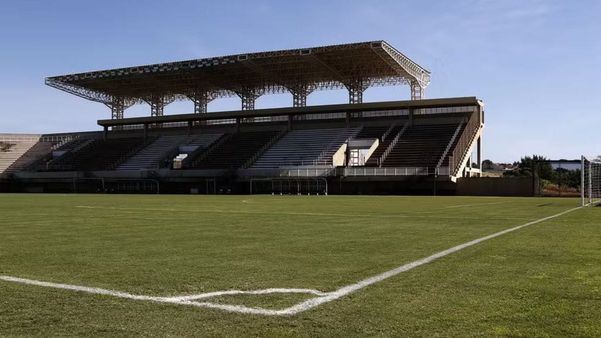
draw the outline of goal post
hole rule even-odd
[[[582,206],[589,206],[601,203],[601,161],[595,160],[590,160],[583,155],[581,158],[581,194]]]

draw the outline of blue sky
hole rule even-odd
[[[46,76],[117,67],[248,52],[384,39],[432,72],[432,82],[426,91],[426,97],[478,96],[486,103],[486,130],[484,136],[484,157],[497,161],[513,161],[525,154],[540,154],[553,158],[575,158],[582,154],[601,155],[601,143],[598,136],[601,127],[601,1],[485,0],[427,1],[177,1],[65,1],[0,1],[0,132],[23,132],[42,133],[98,129],[96,120],[109,117],[109,108],[44,86]],[[364,97],[365,101],[408,99],[409,87],[368,89]],[[348,96],[342,91],[313,93],[309,98],[308,104],[346,102]],[[292,100],[287,94],[261,97],[256,106],[267,107],[290,105]],[[239,109],[238,99],[222,99],[209,104],[209,110]],[[191,112],[193,104],[184,101],[166,107],[166,114]],[[149,107],[140,105],[126,111],[126,116],[149,115]]]

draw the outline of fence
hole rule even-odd
[[[351,168],[344,168],[344,176],[425,176],[430,174],[429,167],[403,167],[399,168],[387,167],[353,167]]]

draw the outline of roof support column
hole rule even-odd
[[[216,92],[204,91],[200,91],[188,96],[188,97],[194,104],[194,114],[206,114],[208,110],[208,103],[212,101],[217,98]],[[206,121],[196,121],[192,124],[195,125],[206,124]]]
[[[150,105],[151,109],[151,117],[158,117],[164,115],[164,107],[169,104],[173,102],[175,98],[157,94],[158,95],[153,95],[143,100]],[[157,123],[153,125],[160,128],[162,125],[161,123]]]
[[[416,80],[412,80],[410,84],[411,88],[411,100],[421,100],[424,96],[424,92],[425,88],[417,81]]]
[[[143,99],[147,103],[151,106],[151,116],[153,117],[160,116],[164,116],[164,107],[173,102],[175,98],[171,96],[156,94]]]
[[[349,103],[352,104],[363,103],[363,92],[369,87],[369,83],[361,78],[359,78],[344,84],[348,90],[349,94]]]
[[[369,86],[369,82],[361,78],[359,78],[344,84],[348,90],[349,94],[349,104],[358,104],[363,103],[363,93]],[[356,113],[352,113],[352,117],[362,117],[363,113],[361,111]]]
[[[313,92],[314,88],[313,88],[305,83],[304,83],[296,85],[295,87],[290,87],[289,90],[293,96],[293,107],[305,107],[307,104],[307,96],[311,93]]]
[[[214,92],[203,91],[205,92],[200,92],[189,96],[190,100],[192,100],[194,104],[194,114],[203,114],[207,113],[208,103],[212,101],[218,97]]]
[[[241,110],[245,111],[250,110],[255,110],[255,105],[256,99],[260,97],[263,93],[263,92],[254,88],[250,88],[252,89],[242,90],[235,93],[241,98]],[[255,118],[245,118],[242,122],[250,122],[255,121]]]
[[[134,102],[128,101],[121,97],[113,97],[110,102],[105,102],[105,105],[111,109],[111,119],[116,120],[123,119],[125,110],[131,106]],[[117,130],[122,129],[122,126],[113,126],[112,129]]]
[[[125,108],[123,104],[122,103],[120,104],[114,104],[110,106],[111,110],[111,119],[115,120],[124,118],[124,114]]]
[[[257,98],[261,96],[260,95],[259,93],[258,95],[253,92],[246,92],[248,93],[238,94],[240,96],[241,100],[241,109],[244,110],[254,110],[255,108],[255,103]]]
[[[164,98],[161,96],[153,96],[146,102],[150,105],[151,109],[151,116],[154,117],[159,116],[163,116],[164,114],[164,105],[165,107]]]

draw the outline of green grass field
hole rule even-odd
[[[576,207],[578,199],[434,197],[298,196],[197,196],[105,195],[22,195],[0,194],[0,275],[122,291],[138,295],[175,296],[227,290],[253,290],[271,288],[306,288],[329,292],[465,242]],[[494,238],[385,280],[328,303],[291,316],[269,316],[227,312],[223,310],[150,302],[0,281],[0,336],[89,336],[421,336],[601,336],[601,208],[586,208]],[[277,309],[289,307],[312,297],[304,294],[227,295],[211,299],[213,303]]]

